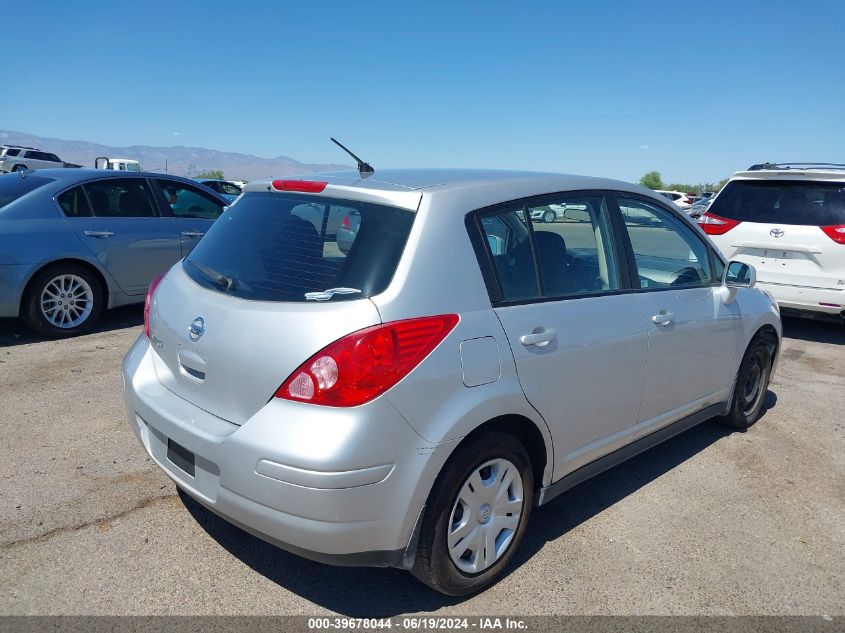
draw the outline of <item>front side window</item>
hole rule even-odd
[[[668,211],[645,201],[620,197],[618,201],[631,244],[638,271],[640,287],[644,289],[671,287],[686,287],[707,286],[713,284],[708,248],[688,225]]]
[[[152,193],[146,181],[140,178],[110,178],[103,180],[85,184],[84,187],[88,195],[94,216],[99,217],[153,217],[155,213]]]
[[[174,216],[184,218],[217,219],[223,211],[224,203],[211,197],[197,188],[178,181],[159,179],[157,181]]]

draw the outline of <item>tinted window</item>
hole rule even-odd
[[[2,208],[36,189],[53,181],[54,179],[31,175],[21,178],[19,174],[7,174],[0,176],[0,208]]]
[[[621,209],[636,261],[641,288],[650,288],[709,285],[713,282],[707,246],[684,221],[658,206],[638,200],[619,198],[618,202]]]
[[[45,160],[55,162],[61,162],[61,160],[54,154],[45,153],[44,156],[43,160]]]
[[[91,210],[87,199],[81,187],[76,187],[61,194],[57,199],[66,216],[71,217],[87,217],[92,215]]]
[[[845,183],[774,180],[735,180],[728,183],[709,208],[707,213],[743,222],[822,226],[845,224]]]
[[[481,219],[481,224],[492,258],[504,300],[525,300],[534,299],[540,296],[538,280],[528,227],[522,205],[515,208],[506,209],[483,215]]]
[[[540,266],[543,295],[548,297],[592,293],[620,289],[619,280],[606,208],[601,197],[567,197],[539,206],[528,206]]]
[[[93,210],[93,214],[98,217],[151,217],[155,216],[152,194],[145,180],[138,178],[125,179],[124,178],[102,180],[84,185]]]
[[[326,293],[319,297],[334,301],[365,298],[377,294],[386,288],[398,264],[414,219],[414,212],[386,206],[310,195],[255,192],[240,198],[209,230],[183,263],[184,271],[197,283],[208,288],[254,300],[301,302],[308,300],[306,293],[319,293],[331,289],[345,288],[359,291],[332,295]],[[341,207],[346,212],[353,208],[359,216],[360,222],[343,251],[338,246],[335,235],[318,229],[330,225],[332,210],[337,209],[336,216],[342,221]]]
[[[19,149],[9,148],[4,151],[4,155],[7,156],[17,156],[19,155],[21,150]]]
[[[212,197],[196,188],[178,181],[159,179],[157,181],[172,212],[176,217],[209,219],[213,220],[219,217],[223,210],[224,203]]]
[[[222,193],[229,195],[240,195],[241,189],[235,185],[231,183],[225,182],[218,182],[216,190]]]

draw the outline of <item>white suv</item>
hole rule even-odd
[[[12,146],[3,146],[0,155],[0,172],[10,172],[51,168],[61,168],[67,165],[55,154],[44,152],[38,149]]]
[[[753,165],[748,171],[737,172],[719,194],[707,211],[697,221],[727,257],[753,264],[756,269],[759,287],[768,290],[783,308],[797,310],[807,316],[824,314],[845,316],[845,165],[797,163]]]

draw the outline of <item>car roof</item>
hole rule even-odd
[[[386,191],[409,191],[442,192],[469,188],[496,188],[509,183],[529,184],[533,182],[545,188],[550,187],[562,191],[600,189],[620,190],[654,195],[653,191],[631,183],[610,179],[576,175],[541,172],[475,169],[384,169],[369,175],[363,175],[356,171],[322,172],[296,175],[288,178],[325,181],[331,185]],[[274,179],[250,181],[244,191],[266,191]]]
[[[740,171],[734,173],[730,180],[738,179],[753,180],[792,180],[845,181],[845,169],[816,167],[798,168],[780,168],[774,167]]]

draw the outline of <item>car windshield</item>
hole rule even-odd
[[[410,211],[382,205],[310,195],[264,192],[253,192],[243,196],[217,220],[183,263],[185,273],[201,286],[245,299],[288,302],[337,301],[367,298],[383,291],[392,278],[408,237],[415,214]],[[353,212],[359,221],[352,223],[348,219]]]
[[[23,176],[19,173],[0,175],[0,210],[25,195],[36,189],[53,181],[55,179],[32,175],[27,175]]]
[[[845,182],[829,182],[786,180],[735,180],[728,183],[709,208],[707,213],[742,222],[795,225],[829,226],[845,224]]]

